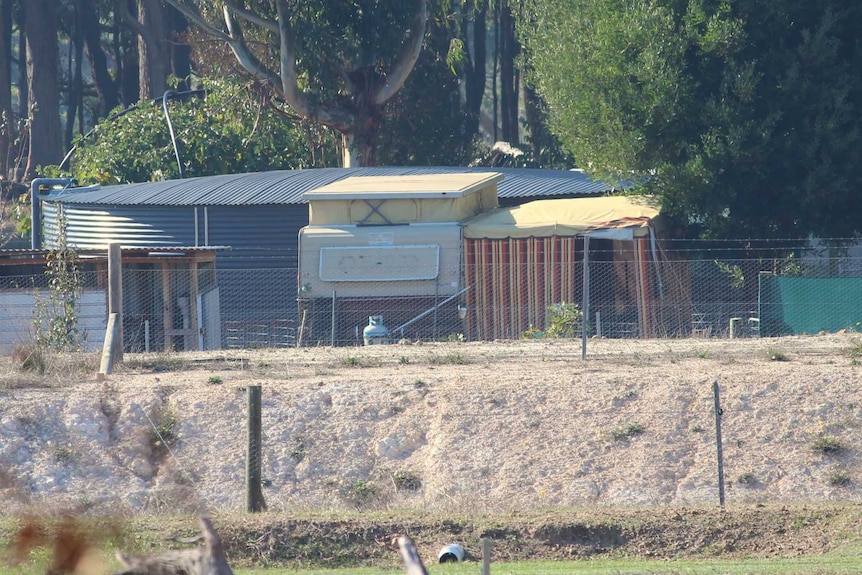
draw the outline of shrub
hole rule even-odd
[[[814,441],[813,446],[814,451],[823,455],[836,455],[843,451],[844,448],[837,438],[826,436],[822,437],[819,437]]]
[[[612,438],[616,441],[619,441],[637,436],[642,434],[645,432],[645,428],[642,424],[634,423],[620,428],[614,429],[611,433]]]
[[[559,303],[548,307],[546,320],[547,326],[545,332],[546,337],[561,338],[571,338],[576,336],[582,326],[583,314],[578,305],[573,303]]]
[[[417,474],[410,470],[398,470],[393,475],[393,482],[397,490],[402,491],[415,491],[420,489],[422,484],[421,480]]]

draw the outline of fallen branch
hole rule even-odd
[[[175,550],[144,557],[130,558],[118,553],[117,558],[126,568],[114,575],[234,575],[226,559],[221,540],[216,533],[210,520],[205,517],[201,517],[200,522],[204,545],[194,549]]]

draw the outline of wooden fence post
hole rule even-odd
[[[247,511],[253,513],[263,511],[266,507],[262,491],[261,463],[262,459],[261,432],[261,386],[256,385],[247,387],[248,397],[248,435],[247,458],[246,489],[247,493]]]
[[[121,247],[119,243],[112,243],[108,245],[108,314],[117,314],[118,334],[114,341],[113,360],[123,362],[123,339],[122,280],[122,264]]]
[[[721,428],[721,422],[723,411],[720,405],[719,385],[716,379],[713,384],[714,400],[714,406],[716,429],[717,463],[717,467],[719,494],[719,499],[720,507],[723,509],[725,505],[725,492],[723,462],[723,454]]]

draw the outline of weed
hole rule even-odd
[[[301,462],[307,455],[307,450],[304,444],[299,443],[292,449],[290,453],[290,457],[297,462]]]
[[[744,485],[749,485],[754,484],[756,480],[752,472],[745,472],[741,474],[737,479],[737,483]]]
[[[828,479],[828,483],[833,486],[840,487],[848,486],[851,482],[850,477],[846,473],[839,471],[831,473]]]
[[[703,359],[708,359],[710,355],[710,351],[706,349],[702,349],[704,350],[699,350],[697,353],[697,357]]]
[[[847,353],[849,357],[853,359],[857,359],[862,358],[862,343],[858,343],[849,349]],[[857,324],[858,326],[858,321]]]
[[[157,410],[157,412],[150,418],[154,426],[149,433],[149,443],[155,457],[159,459],[165,456],[171,447],[178,441],[178,437],[176,429],[177,423],[176,413],[169,409],[164,407]]]
[[[836,455],[842,452],[844,448],[837,438],[826,436],[819,437],[814,440],[813,447],[814,451],[823,455]]]
[[[349,356],[342,360],[342,365],[349,367],[356,367],[361,366],[361,360],[354,356]]]
[[[55,461],[59,463],[70,463],[74,458],[74,453],[72,449],[68,446],[64,445],[56,445],[53,450],[53,456]]]
[[[450,333],[443,341],[450,342],[465,342],[465,337],[463,333]]]
[[[410,363],[410,359],[406,356],[401,356],[398,361],[398,363],[402,365],[406,365]]]
[[[638,423],[633,423],[621,428],[617,428],[611,431],[611,436],[616,442],[638,436],[644,433],[646,430],[644,426]]]
[[[18,367],[21,372],[34,373],[41,375],[45,374],[47,367],[47,360],[44,348],[33,343],[20,343],[13,346],[11,353],[12,360]]]
[[[694,424],[696,425],[692,426],[691,431],[694,433],[701,433],[705,432],[705,428],[698,424]]]
[[[416,491],[420,489],[422,484],[420,477],[414,472],[410,470],[399,470],[394,473],[392,477],[396,490],[403,491]]]
[[[414,388],[420,389],[423,388],[427,387],[427,385],[424,381],[420,379],[416,379],[413,383]]]
[[[208,383],[213,385],[222,384],[223,382],[222,378],[219,376],[215,375],[208,377]]]
[[[464,365],[470,363],[467,357],[460,353],[450,353],[442,356],[431,356],[429,359],[429,363],[436,365]]]
[[[771,348],[766,351],[767,358],[771,361],[779,361],[781,362],[790,361],[789,357],[784,351],[777,349]]]
[[[565,302],[549,306],[547,312],[547,320],[548,324],[545,331],[546,337],[559,338],[571,338],[576,336],[580,329],[583,321],[583,314],[577,304]]]
[[[378,488],[373,482],[366,480],[357,480],[349,486],[344,494],[345,499],[354,505],[360,507],[368,503],[378,492]]]

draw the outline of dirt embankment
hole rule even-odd
[[[0,377],[0,502],[9,515],[34,509],[134,516],[169,514],[232,516],[244,509],[246,387],[260,384],[263,392],[263,492],[271,513],[315,514],[413,509],[415,525],[363,519],[347,523],[318,521],[284,524],[274,515],[256,538],[227,536],[249,556],[280,546],[271,536],[281,528],[304,540],[316,529],[327,539],[357,542],[350,555],[377,548],[388,553],[390,532],[408,529],[427,536],[424,543],[455,537],[474,542],[490,533],[513,542],[505,556],[567,556],[618,550],[665,556],[687,550],[795,553],[830,545],[832,524],[853,525],[862,490],[862,390],[856,358],[862,339],[852,333],[764,340],[590,340],[585,362],[578,341],[547,341],[402,345],[335,349],[319,348],[184,355],[132,356],[107,382],[97,382],[89,372],[55,370],[50,377],[25,377],[10,363]],[[713,381],[720,386],[726,496],[731,513],[718,513]],[[443,517],[488,517],[483,520],[439,520]]]

